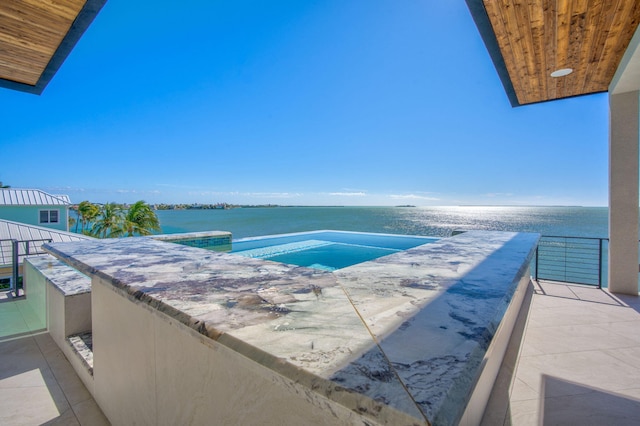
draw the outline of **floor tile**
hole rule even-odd
[[[59,385],[62,389],[70,404],[73,405],[79,402],[85,401],[92,398],[90,394],[69,363],[61,351],[60,353],[49,356],[47,359],[54,376]]]
[[[540,396],[540,389],[531,387],[521,379],[516,377],[513,384],[510,396],[510,401],[519,401],[535,399],[537,400]]]
[[[553,297],[571,299],[576,299],[578,298],[568,285],[555,285],[544,283],[540,283],[539,287],[543,295],[549,297]]]
[[[540,404],[538,400],[527,400],[525,401],[512,401],[509,408],[508,413],[509,418],[504,424],[520,426],[539,426],[539,406]]]
[[[640,347],[637,346],[635,347],[620,349],[610,350],[606,350],[605,353],[618,360],[626,364],[627,368],[635,369],[640,368]],[[638,384],[640,387],[640,382]]]
[[[42,426],[79,426],[82,424],[78,420],[73,410],[69,409],[57,417],[43,424]]]
[[[3,380],[28,371],[35,370],[50,370],[46,360],[39,350],[32,337],[25,337],[25,338],[4,342],[0,342],[0,352],[1,356],[0,363],[0,388]]]
[[[640,368],[631,368],[625,363],[601,351],[584,351],[578,352],[554,354],[531,357],[522,357],[518,366],[517,377],[533,389],[542,389],[542,381],[545,375],[578,383],[592,387],[603,387],[614,390],[637,387],[640,382]]]
[[[93,399],[89,399],[72,406],[73,410],[75,413],[77,418],[82,426],[110,426],[108,421],[97,404]]]
[[[0,400],[0,425],[108,425],[109,423],[61,351],[48,334],[43,334],[0,342],[0,389],[2,393]]]
[[[637,311],[640,311],[640,297],[636,297],[628,295],[615,295],[616,298],[626,305],[630,307],[631,307]]]
[[[595,390],[590,392],[569,396],[546,398],[541,409],[542,424],[546,425],[568,425],[599,426],[603,425],[632,426],[640,425],[640,401],[605,391]]]
[[[603,322],[600,324],[595,326],[604,332],[624,339],[628,341],[630,344],[625,346],[633,346],[637,347],[640,346],[640,315],[637,315],[637,319],[634,321],[621,321]]]
[[[40,334],[33,335],[33,337],[38,347],[42,354],[46,357],[52,354],[61,352],[61,350],[50,335],[49,333],[44,333]]]
[[[53,395],[50,388],[46,386],[36,386],[38,387],[18,388],[14,388],[9,391],[3,392],[3,396],[0,403],[0,424],[16,426],[23,425],[37,425],[44,424],[57,418],[62,413],[71,409],[69,405],[61,404],[59,399]]]
[[[48,382],[55,381],[55,378],[50,369],[46,368],[43,369],[39,368],[33,368],[35,369],[25,370],[21,369],[16,371],[12,374],[6,374],[0,381],[0,389],[7,393],[6,389],[22,387],[31,387],[44,386]]]
[[[523,346],[523,351],[522,356],[540,353],[547,354],[604,349],[622,348],[634,346],[636,343],[626,337],[591,324],[584,325],[571,325],[551,327],[530,327],[526,334],[527,344]],[[535,349],[537,352],[530,352],[529,349]]]
[[[603,322],[622,321],[631,321],[640,319],[640,316],[633,310],[627,307],[613,306],[600,307],[591,305],[591,309],[585,309],[583,304],[568,307],[545,308],[533,309],[530,314],[530,328],[547,327],[554,327],[566,325],[602,324]]]
[[[489,418],[494,424],[517,425],[621,425],[640,424],[640,297],[619,296],[600,289],[582,286],[543,282],[534,294],[525,331],[522,338],[519,356],[503,423],[500,416],[504,411],[504,404],[493,403],[494,413],[485,413],[485,424]],[[506,371],[514,367],[505,364]]]

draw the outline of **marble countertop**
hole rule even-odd
[[[43,255],[45,256],[31,257],[26,258],[26,261],[32,265],[42,273],[44,277],[50,281],[54,287],[65,296],[69,296],[91,292],[91,282],[90,278],[57,259],[49,255]]]
[[[198,331],[285,375],[303,373],[342,387],[422,422],[455,417],[460,401],[470,390],[482,358],[520,279],[526,271],[537,244],[538,234],[471,231],[456,236],[332,272],[328,272],[177,245],[146,237],[47,244],[45,250],[87,275],[97,275],[123,290],[135,303],[147,303]]]

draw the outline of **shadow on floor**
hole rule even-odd
[[[583,425],[599,425],[634,426],[640,424],[640,400],[572,382],[552,376],[543,375],[541,405],[541,425],[566,425],[570,424]]]
[[[506,351],[503,360],[501,368],[497,377],[481,423],[481,425],[488,425],[503,424],[506,418],[508,423],[511,419],[510,400],[510,385],[513,381],[516,373],[516,367],[524,334],[526,329],[527,319],[530,310],[533,295],[537,288],[531,281],[522,303],[522,307],[519,313]]]
[[[37,307],[43,304],[43,297],[33,297],[30,301],[25,297],[15,299],[5,292],[0,292],[0,387],[2,394],[0,401],[0,425],[89,425],[93,426],[108,425],[108,421],[60,349],[47,332],[45,309],[39,312]]]
[[[29,336],[0,342],[0,380],[3,390],[2,412],[0,416],[8,424],[12,424],[12,420],[23,421],[28,419],[34,404],[38,406],[39,413],[35,416],[34,420],[55,419],[62,413],[69,411],[70,405],[54,374],[48,361],[43,354],[34,336]]]
[[[633,303],[633,296],[616,295],[596,286],[591,286],[579,284],[561,283],[550,281],[538,280],[535,290],[536,294],[545,296],[565,299],[578,300],[592,303],[608,305],[614,305],[622,307],[631,307],[637,310],[640,306],[638,303]],[[569,290],[570,294],[558,294],[553,291],[559,285]]]

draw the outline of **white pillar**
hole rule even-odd
[[[609,291],[616,293],[638,295],[638,275],[639,271],[638,252],[639,190],[639,181],[640,99],[640,91],[632,91],[623,93],[610,95],[609,180],[609,258],[608,279]]]

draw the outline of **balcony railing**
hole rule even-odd
[[[46,254],[41,249],[42,244],[53,240],[51,239],[16,240],[14,239],[1,239],[0,241],[3,251],[10,246],[11,253],[10,257],[11,261],[11,275],[10,290],[14,293],[16,297],[19,296],[19,290],[20,286],[19,281],[20,274],[19,267],[22,258],[30,256]],[[3,254],[3,258],[7,258]]]
[[[591,285],[601,287],[606,286],[608,250],[608,238],[596,238],[553,236],[542,236],[539,243],[536,253],[535,261],[532,269],[535,279],[543,279],[564,282]]]

